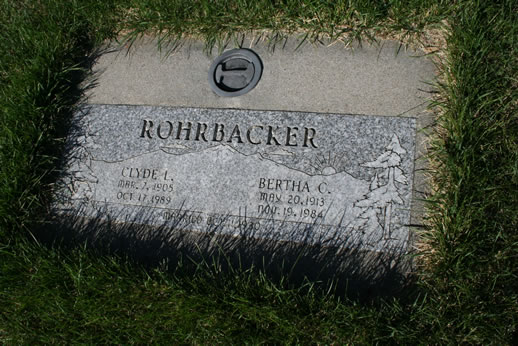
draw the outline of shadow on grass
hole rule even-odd
[[[96,217],[84,217],[85,213],[81,208],[65,213],[56,213],[51,221],[36,232],[37,239],[47,244],[58,245],[62,248],[73,248],[86,243],[98,254],[127,257],[148,268],[164,267],[178,275],[192,276],[201,266],[225,274],[250,270],[263,273],[275,283],[283,282],[293,287],[299,287],[309,281],[326,290],[333,288],[335,294],[361,300],[366,300],[397,295],[404,291],[409,286],[410,257],[400,248],[387,249],[383,252],[368,251],[354,239],[346,239],[345,245],[339,246],[323,239],[332,239],[332,235],[318,232],[318,225],[294,224],[280,225],[283,239],[291,237],[302,240],[297,242],[282,240],[276,221],[263,225],[261,230],[240,229],[232,235],[225,234],[223,223],[209,226],[203,232],[190,230],[182,224],[189,212],[181,212],[172,225],[152,226],[145,224],[152,215],[143,210],[138,217],[139,223],[131,222],[123,223],[110,220],[101,206]],[[301,234],[307,238],[316,232],[323,241],[316,239],[300,239]]]

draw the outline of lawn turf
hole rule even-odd
[[[101,1],[3,0],[0,4],[0,115],[0,343],[64,342],[87,343],[218,343],[433,343],[516,343],[518,251],[518,46],[518,4],[514,1],[314,1],[181,1],[121,0]],[[413,291],[408,297],[362,302],[351,300],[332,290],[324,291],[311,282],[296,288],[288,282],[274,282],[257,271],[237,270],[223,273],[211,262],[198,263],[197,270],[186,275],[181,267],[146,269],[126,258],[99,255],[82,243],[73,249],[38,244],[30,232],[44,221],[68,120],[81,97],[80,82],[88,75],[89,58],[104,40],[123,37],[129,42],[144,34],[155,34],[166,49],[186,35],[205,40],[208,48],[250,32],[263,32],[273,40],[291,33],[306,35],[312,41],[324,36],[343,41],[389,36],[416,43],[437,27],[446,29],[446,46],[440,47],[438,95],[431,107],[438,114],[430,153],[433,194],[429,198],[429,228],[422,233],[423,249],[416,259],[420,265]]]

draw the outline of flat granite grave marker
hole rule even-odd
[[[294,112],[114,105],[86,105],[76,114],[75,129],[70,138],[66,170],[69,174],[62,178],[58,209],[62,212],[81,210],[82,216],[181,229],[200,232],[216,227],[221,234],[246,236],[340,247],[355,246],[366,250],[383,251],[406,249],[409,235],[416,122],[414,118],[364,116]]]

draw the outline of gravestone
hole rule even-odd
[[[398,53],[397,43],[385,42],[383,46],[329,47],[305,45],[297,50],[298,42],[294,40],[281,49],[272,50],[261,44],[250,46],[261,57],[264,68],[261,80],[249,93],[230,98],[215,94],[206,79],[213,58],[205,54],[201,43],[190,43],[166,58],[156,53],[155,42],[141,42],[129,56],[122,49],[103,56],[95,67],[98,79],[87,104],[82,105],[74,117],[54,208],[59,217],[74,215],[89,220],[107,220],[116,224],[141,225],[154,229],[168,230],[168,236],[178,231],[201,235],[209,233],[233,239],[255,239],[277,244],[296,244],[369,253],[404,256],[412,247],[412,225],[418,223],[421,210],[416,189],[424,179],[415,173],[420,164],[414,159],[423,152],[423,137],[417,133],[430,118],[425,111],[429,88],[425,82],[433,79],[434,68],[429,61],[414,56],[419,52],[405,51]]]

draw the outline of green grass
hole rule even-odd
[[[380,34],[397,33],[408,39],[417,39],[417,35],[427,27],[440,23],[454,8],[447,5],[449,1],[393,1],[389,2],[357,0],[306,0],[301,2],[297,0],[275,1],[238,0],[230,1],[187,1],[183,0],[171,1],[134,0],[130,7],[134,9],[124,19],[124,25],[129,31],[126,38],[131,40],[143,34],[152,33],[160,38],[160,42],[174,43],[185,35],[201,38],[211,47],[217,43],[221,45],[232,40],[239,40],[243,33],[267,33],[268,38],[274,41],[293,33],[299,33],[311,40],[317,40],[322,37],[328,37],[348,41],[373,39]]]
[[[264,277],[243,272],[230,275],[202,267],[194,276],[178,278],[160,271],[145,272],[116,259],[104,258],[96,260],[80,249],[63,256],[53,250],[38,249],[28,246],[9,253],[2,252],[2,260],[9,260],[9,266],[2,266],[2,306],[5,341],[50,343],[71,340],[82,343],[113,343],[146,342],[169,343],[173,340],[199,343],[226,342],[308,343],[318,341],[329,343],[337,340],[370,342],[388,340],[391,319],[406,319],[402,310],[395,315],[392,306],[381,306],[376,309],[349,302],[343,303],[329,296],[313,291],[310,284],[294,289],[287,289],[272,283]]]
[[[512,344],[517,342],[518,295],[518,4],[514,1],[346,1],[192,1],[110,0],[55,1],[1,0],[0,9],[0,168],[0,343],[148,343],[366,343],[477,343]],[[437,99],[434,107],[438,116],[432,147],[434,192],[429,201],[429,230],[423,234],[427,246],[417,259],[421,262],[414,289],[409,297],[358,302],[310,282],[296,287],[285,281],[273,282],[258,271],[240,270],[223,271],[213,262],[200,262],[195,271],[163,267],[147,270],[125,258],[101,256],[79,243],[75,249],[39,245],[30,234],[44,218],[67,123],[81,95],[79,84],[86,76],[88,58],[103,40],[121,35],[130,41],[145,33],[158,35],[164,43],[176,43],[185,35],[204,39],[209,47],[239,38],[245,32],[264,32],[272,41],[293,32],[314,40],[327,36],[347,42],[359,39],[368,40],[380,35],[398,36],[406,41],[419,42],[429,30],[447,25],[447,45],[442,47]]]
[[[498,6],[479,1],[464,8],[452,17],[444,69],[448,72],[445,81],[440,85],[441,98],[437,105],[443,115],[439,119],[439,133],[434,144],[433,155],[436,162],[435,181],[439,189],[431,200],[433,229],[429,232],[430,252],[426,255],[430,262],[427,274],[427,285],[439,303],[437,311],[456,327],[451,330],[463,331],[470,340],[483,343],[493,337],[498,338],[516,330],[518,291],[517,271],[518,237],[518,62],[515,55],[518,51],[518,25],[517,4],[510,2]]]

